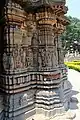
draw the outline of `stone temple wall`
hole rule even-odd
[[[1,98],[2,98],[0,102],[0,114],[1,120],[21,120],[32,119],[34,115],[35,116],[39,114],[43,114],[43,116],[50,118],[54,116],[55,114],[59,114],[63,113],[69,108],[70,94],[71,86],[69,86],[69,82],[67,80],[67,73],[66,68],[63,63],[64,60],[62,48],[59,35],[65,30],[65,26],[69,23],[68,22],[63,15],[67,12],[67,8],[65,6],[65,2],[63,1],[53,1],[52,6],[51,3],[50,3],[39,1],[40,4],[37,7],[37,2],[30,2],[31,4],[27,3],[27,1],[23,2],[24,1],[12,0],[5,0],[2,6],[3,6],[1,10],[2,10],[1,14],[3,19],[2,20],[0,28],[0,33],[4,33],[5,34],[0,34],[0,42],[2,46],[1,45],[0,54],[0,84]]]

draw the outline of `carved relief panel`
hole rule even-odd
[[[57,56],[56,56],[54,48],[50,48],[52,49],[48,48],[48,50],[43,49],[39,49],[39,64],[41,68],[41,66],[44,67],[48,67],[52,68],[58,65],[57,60]]]
[[[12,54],[4,53],[3,56],[3,64],[4,70],[11,69],[15,68],[14,67],[14,62]]]

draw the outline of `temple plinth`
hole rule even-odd
[[[0,14],[1,16],[2,22],[0,22],[1,26],[0,27],[0,47],[1,45],[0,52],[0,88],[1,92],[0,94],[1,102],[0,104],[2,104],[0,114],[1,120],[38,120],[37,117],[39,116],[43,116],[44,120],[49,119],[53,119],[53,117],[57,114],[59,115],[66,112],[65,111],[69,108],[71,86],[69,86],[69,83],[67,79],[67,73],[66,68],[64,65],[64,59],[63,52],[61,44],[60,35],[64,32],[66,25],[70,22],[63,16],[65,15],[67,11],[67,7],[65,5],[65,0],[34,0],[36,1],[30,0],[5,0],[1,5],[1,10]]]

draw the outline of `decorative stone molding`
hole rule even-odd
[[[3,7],[5,16],[4,32],[4,36],[0,35],[3,39],[2,43],[5,44],[1,47],[3,47],[2,59],[3,69],[0,75],[0,89],[5,93],[4,110],[4,115],[2,120],[3,120],[5,116],[5,119],[12,120],[19,120],[29,119],[29,117],[34,115],[35,116],[39,114],[43,114],[44,117],[53,118],[55,114],[60,114],[65,112],[65,110],[68,106],[69,101],[70,97],[70,89],[69,87],[65,88],[64,85],[67,85],[67,78],[66,69],[63,63],[62,48],[59,37],[65,29],[65,26],[69,23],[64,16],[64,15],[67,11],[67,7],[65,7],[65,0],[32,0],[10,0],[8,1],[6,0],[5,7]],[[66,90],[67,92],[68,97],[69,95],[69,99],[66,98]]]

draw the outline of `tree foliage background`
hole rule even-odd
[[[65,51],[66,53],[69,49],[70,52],[72,48],[73,50],[74,48],[74,52],[76,48],[77,50],[79,48],[80,49],[79,45],[78,48],[76,47],[77,46],[73,44],[76,42],[79,44],[80,44],[80,20],[77,18],[73,18],[75,17],[68,16],[67,18],[69,19],[70,23],[66,28],[66,31],[62,34],[61,38],[62,40],[62,44]]]

